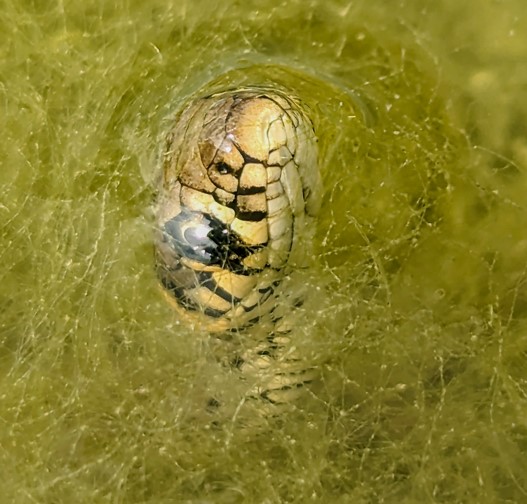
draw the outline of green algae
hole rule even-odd
[[[173,2],[40,2],[3,0],[0,11],[1,182],[2,245],[0,347],[0,462],[4,476],[3,499],[7,502],[521,502],[526,498],[526,238],[525,190],[527,186],[525,30],[521,2],[378,2]],[[211,358],[211,340],[182,325],[158,292],[152,268],[151,201],[159,141],[174,111],[189,96],[217,85],[279,84],[297,93],[311,110],[319,140],[325,189],[323,212],[318,222],[316,263],[302,281],[317,293],[307,304],[297,336],[304,357],[318,367],[323,377],[297,409],[252,430],[233,422],[247,386]],[[213,415],[203,407],[211,396],[222,398],[222,409]]]

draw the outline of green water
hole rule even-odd
[[[136,1],[96,2],[0,0],[1,199],[0,342],[0,461],[3,503],[159,503],[318,502],[322,503],[527,502],[527,237],[527,98],[527,21],[521,0],[272,2]],[[297,408],[254,429],[243,428],[234,420],[245,406],[241,401],[248,386],[211,359],[211,339],[180,323],[158,291],[152,268],[151,201],[159,140],[174,110],[190,95],[219,86],[273,83],[293,90],[312,111],[319,142],[326,197],[317,229],[315,265],[301,278],[316,294],[307,302],[295,336],[302,356],[320,370],[321,378]],[[222,408],[213,416],[203,408],[210,396],[221,398]]]

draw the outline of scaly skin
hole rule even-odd
[[[321,184],[317,163],[317,145],[312,123],[297,100],[277,91],[261,88],[252,88],[222,92],[193,101],[179,114],[167,138],[163,158],[163,172],[157,200],[155,245],[157,273],[167,297],[188,322],[214,333],[240,332],[251,326],[269,324],[266,338],[236,360],[237,367],[249,374],[258,375],[274,360],[280,360],[276,350],[283,348],[290,330],[276,309],[279,286],[292,264],[302,265],[301,257],[309,253],[309,232],[320,206]],[[274,388],[295,388],[297,383],[284,371],[269,377],[279,384]],[[269,387],[264,387],[258,394],[270,400]],[[289,359],[285,367],[295,368],[294,359]]]

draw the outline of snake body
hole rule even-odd
[[[288,325],[279,327],[276,312],[278,291],[288,270],[302,262],[299,258],[309,250],[309,235],[321,201],[321,182],[317,162],[317,143],[312,123],[299,100],[280,91],[261,88],[222,91],[193,100],[178,115],[166,138],[162,159],[162,172],[157,196],[155,250],[157,275],[169,300],[187,320],[215,333],[247,333],[249,327],[271,321],[270,336],[254,346],[252,358],[244,357],[245,367],[257,373],[267,366],[271,354],[290,331]]]

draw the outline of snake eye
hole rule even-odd
[[[222,161],[215,165],[217,172],[223,175],[233,173],[231,166],[226,163]]]

